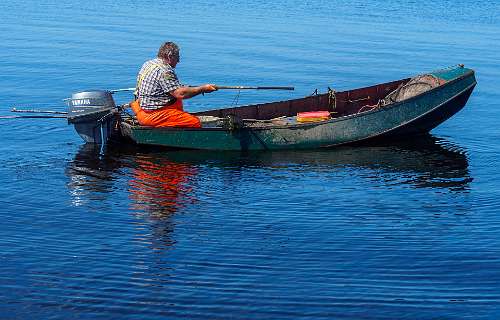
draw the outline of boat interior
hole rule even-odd
[[[192,114],[199,117],[203,128],[233,128],[243,125],[248,127],[286,126],[306,122],[312,122],[323,121],[370,111],[414,96],[441,85],[447,81],[432,74],[425,74],[414,77],[341,92],[337,92],[329,88],[327,92],[320,94],[316,93],[303,98],[259,104],[217,109],[199,112]],[[132,125],[136,122],[133,117],[124,120]]]
[[[365,111],[368,111],[378,106],[379,102],[402,85],[410,80],[410,78],[386,83],[363,88],[340,92],[329,89],[327,93],[319,94],[314,94],[304,98],[260,104],[221,109],[212,110],[195,113],[193,114],[197,116],[208,116],[220,118],[224,118],[228,116],[235,116],[245,120],[264,120],[281,119],[289,117],[295,117],[300,112],[328,111],[331,118],[341,117]]]

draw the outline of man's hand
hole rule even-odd
[[[181,87],[175,90],[170,92],[170,94],[176,98],[181,99],[187,99],[195,96],[199,94],[209,93],[218,90],[216,85],[214,84],[205,84],[205,85],[194,87]]]
[[[218,89],[216,85],[214,84],[206,84],[202,86],[201,86],[203,94],[204,93],[209,93],[215,91],[219,90]]]

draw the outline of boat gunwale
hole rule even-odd
[[[380,112],[399,107],[400,105],[408,103],[420,98],[424,95],[428,94],[460,81],[472,75],[475,75],[475,71],[470,68],[467,72],[441,85],[404,100],[379,108],[351,114],[340,117],[327,120],[307,123],[302,123],[283,125],[274,125],[259,127],[252,127],[244,126],[239,129],[232,130],[225,128],[218,127],[210,128],[198,128],[176,127],[161,127],[139,126],[130,125],[133,130],[137,130],[146,131],[150,130],[159,131],[227,131],[246,130],[259,131],[279,129],[298,129],[309,128],[321,125],[340,122],[367,115]],[[239,108],[258,106],[268,104],[292,101],[299,100],[314,96],[309,96],[302,98],[265,103],[261,104],[247,105],[236,107]],[[399,81],[403,81],[410,78],[404,78],[399,80],[391,81],[361,88],[348,90],[340,92],[341,93],[357,90],[361,90],[381,85]],[[414,121],[445,104],[443,103],[429,111],[417,117],[398,126],[400,127]],[[474,84],[470,85],[459,93],[448,100],[450,100],[459,96],[472,86],[476,85],[478,81],[474,81]],[[218,109],[203,111],[199,112],[205,112],[226,109],[232,109],[230,108],[221,108],[223,109]],[[421,74],[422,75],[435,73],[442,70],[437,70],[432,72]],[[377,134],[371,137],[379,136],[381,134]],[[394,129],[397,127],[389,129],[389,131]],[[327,93],[317,95],[326,95]],[[367,137],[360,140],[368,139]]]

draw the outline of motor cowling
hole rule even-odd
[[[86,142],[93,143],[105,143],[112,134],[116,121],[116,117],[112,114],[118,112],[111,92],[103,90],[94,90],[75,93],[67,100],[68,104],[68,123],[74,125],[77,132]]]
[[[110,91],[100,90],[93,91],[86,91],[72,94],[71,98],[68,101],[68,123],[75,123],[88,120],[88,119],[93,118],[97,120],[102,113],[110,113],[116,106],[113,97]]]

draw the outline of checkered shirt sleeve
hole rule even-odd
[[[175,99],[169,92],[175,90],[181,86],[176,74],[171,66],[163,63],[160,59],[153,59],[144,64],[139,72],[137,80],[137,95],[140,100],[141,109],[150,110],[154,110],[160,108],[173,102]]]

